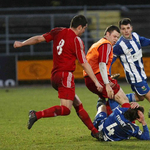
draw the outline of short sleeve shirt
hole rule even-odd
[[[58,27],[51,30],[50,32],[43,34],[44,39],[45,37],[46,42],[49,42],[53,40],[53,66],[52,73],[59,71],[63,71],[72,72],[74,71],[76,66],[75,63],[75,61],[77,58],[80,64],[87,62],[85,55],[84,43],[83,42],[70,28],[62,28]]]

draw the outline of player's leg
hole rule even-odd
[[[126,95],[122,89],[121,87],[119,91],[118,92],[118,93],[115,94],[115,99],[114,97],[115,101],[117,101],[122,107],[126,107],[129,108],[130,106],[128,98],[127,99]]]
[[[117,101],[116,101],[112,99],[108,99],[110,107],[112,111],[121,106],[120,105]]]
[[[127,98],[128,96],[129,102],[138,102],[139,100],[136,95],[135,93],[130,93],[126,94]]]
[[[107,114],[108,116],[112,113],[112,109],[110,105],[109,99],[108,98],[107,102],[105,98],[100,98],[99,96],[99,99],[98,99],[96,108],[99,109],[97,108],[103,104],[106,105]],[[117,102],[113,100],[113,101],[117,103]]]
[[[109,78],[110,84],[114,92],[114,100],[119,103],[122,107],[126,107],[129,108],[130,107],[129,100],[124,92],[118,83],[117,80],[113,79],[110,77]]]
[[[131,87],[134,92],[135,90],[135,95],[136,99],[140,100],[138,101],[142,101],[146,98],[150,103],[150,89],[146,80],[145,80],[141,82],[136,84],[137,85],[131,86]],[[148,116],[150,119],[150,111],[149,109]]]
[[[29,112],[29,118],[28,125],[28,129],[32,129],[31,128],[33,125],[38,119],[50,117],[63,116],[69,115],[70,113],[73,102],[75,95],[74,77],[73,76],[71,73],[67,73],[59,72],[60,73],[56,73],[53,77],[52,75],[52,84],[55,89],[58,90],[58,96],[60,99],[61,105],[56,105],[46,109],[37,112],[33,110]],[[70,81],[70,84],[66,84],[69,83]],[[70,77],[71,75],[72,77],[72,78]],[[67,77],[69,76],[70,78]],[[68,80],[69,78],[69,82]],[[70,80],[71,79],[73,80]]]
[[[96,128],[99,130],[99,140],[103,140],[102,141],[104,140],[103,135],[102,128],[101,127],[102,121],[106,120],[104,119],[107,118],[107,109],[105,104],[107,103],[103,102],[105,103],[102,102],[100,103],[98,103],[97,108],[97,112],[94,119],[93,124],[95,127]],[[93,136],[92,132],[91,135]]]
[[[134,93],[136,94],[134,94],[136,102],[142,101],[146,98],[144,96],[140,95],[136,92]]]
[[[142,101],[146,98],[150,103],[150,89],[146,81],[147,80],[143,80],[142,82],[134,84],[135,85],[131,85],[131,89],[135,92],[135,97],[136,101]]]
[[[84,108],[82,104],[82,103],[77,95],[75,95],[75,98],[73,102],[73,105],[75,109],[77,114],[82,121],[93,134],[97,139],[99,138],[98,131],[94,126],[88,114]]]
[[[126,94],[127,98],[128,96],[129,102],[134,102],[143,101],[144,100],[144,96],[146,93],[145,92],[143,93],[141,89],[143,85],[144,88],[145,84],[144,86],[145,82],[146,81],[139,83],[132,85],[134,84],[131,84],[131,88],[134,93],[132,93]],[[146,86],[148,86],[147,84]]]
[[[100,113],[103,112],[107,114],[107,111],[105,103],[103,103],[97,107],[97,111],[96,116]]]
[[[49,108],[45,109],[41,111],[36,112],[36,115],[37,119],[51,117],[62,116],[69,115],[70,113],[73,102],[72,100],[62,99],[60,99],[61,103],[61,105],[56,105]]]
[[[147,92],[144,96],[150,103],[150,91],[149,89],[148,94]]]
[[[42,118],[52,117],[61,116],[65,116],[70,114],[71,110],[71,108],[73,101],[69,100],[61,99],[61,102],[63,105],[58,106],[60,105],[53,106],[49,108],[45,109],[41,111],[35,112],[37,111],[31,110],[29,113],[28,129],[32,129],[31,128],[36,121]]]

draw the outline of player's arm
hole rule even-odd
[[[109,54],[111,51],[111,45],[109,44],[103,44],[102,46],[98,48],[99,56],[99,65],[100,73],[102,77],[104,84],[105,84],[108,97],[112,99],[114,97],[114,93],[109,83],[109,81],[107,71],[106,62],[107,62],[109,58]]]
[[[144,114],[140,111],[138,109],[138,113],[139,117],[137,120],[141,123],[143,127],[143,131],[142,135],[143,139],[149,139],[150,140],[149,130],[148,129],[147,125],[145,121]]]
[[[143,37],[139,37],[141,45],[142,46],[146,46],[150,45],[150,39]]]
[[[77,37],[75,41],[76,43],[75,42],[76,48],[76,52],[78,60],[82,67],[84,71],[85,71],[95,84],[95,85],[97,88],[97,90],[101,92],[103,87],[101,86],[94,73],[90,65],[87,61],[85,54],[84,48],[84,44],[82,40],[81,41],[80,37]]]
[[[143,125],[143,133],[139,128],[136,135],[134,136],[138,139],[143,140],[150,140],[149,130],[147,125]]]
[[[15,41],[13,46],[15,47],[13,48],[17,48],[29,45],[34,45],[38,43],[40,43],[46,40],[45,39],[43,36],[44,35],[37,35],[39,36],[34,36],[22,42],[18,41]]]
[[[139,35],[135,32],[133,32],[133,34],[136,38],[137,35],[140,41],[140,45],[142,46],[146,46],[150,45],[150,39],[143,37]]]
[[[113,99],[114,95],[114,93],[109,83],[107,72],[107,70],[106,63],[101,62],[99,63],[100,73],[101,75],[104,83],[106,87],[107,94],[109,98]]]
[[[96,77],[91,67],[88,62],[84,62],[86,63],[82,63],[81,65],[85,71],[93,81],[95,84],[99,92],[100,91],[101,92],[103,87],[101,86]]]
[[[142,124],[143,128],[143,132],[141,132],[143,133],[139,132],[141,130],[138,131],[136,136],[138,139],[145,140],[150,140],[149,130],[145,121],[144,114],[140,111],[138,111],[139,118],[137,120]]]

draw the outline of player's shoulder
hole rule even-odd
[[[58,32],[63,30],[67,28],[61,27],[56,27],[52,29],[51,32]]]
[[[138,33],[134,32],[132,32],[132,35],[137,36],[139,36]]]
[[[120,42],[122,41],[117,41],[115,45],[114,44],[113,49],[114,53],[116,51],[117,52],[121,49]]]
[[[53,28],[50,32],[50,34],[53,36],[59,35],[57,34],[61,33],[61,31],[66,29],[67,28],[60,27],[57,27]]]
[[[115,44],[114,46],[115,48],[119,48],[120,46],[120,44],[123,40],[124,42],[124,39],[122,35]]]
[[[137,39],[139,39],[140,36],[135,32],[132,32],[132,36],[133,36]]]
[[[120,107],[119,109],[118,107],[113,111],[116,113],[123,114],[126,110],[127,112],[128,108],[124,108]]]

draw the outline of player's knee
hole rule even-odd
[[[144,101],[144,97],[140,97],[139,100],[140,101]]]
[[[144,96],[139,96],[137,97],[138,96],[135,97],[136,101],[143,101],[144,100]]]
[[[60,107],[62,108],[61,115],[64,116],[69,115],[71,113],[70,109],[63,105]]]
[[[82,102],[81,104],[75,107],[75,109],[77,113],[83,109],[83,107]]]

